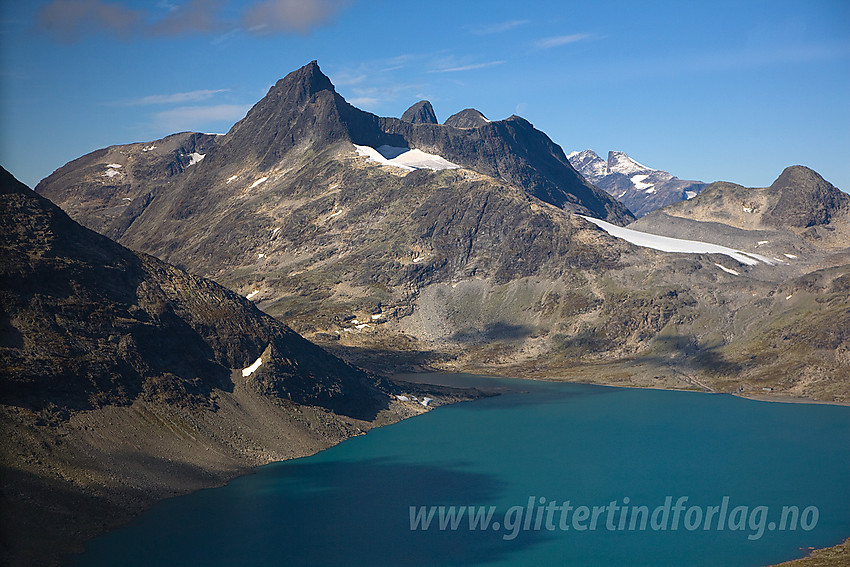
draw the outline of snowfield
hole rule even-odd
[[[726,255],[745,265],[756,265],[760,262],[770,265],[775,265],[776,261],[761,255],[744,252],[723,246],[705,242],[667,237],[655,235],[617,226],[602,220],[590,217],[578,215],[595,224],[612,236],[625,240],[635,245],[661,251],[679,253],[710,253]]]
[[[367,161],[375,162],[381,165],[395,166],[408,171],[419,169],[441,170],[446,169],[456,169],[461,167],[437,155],[427,153],[420,150],[383,145],[376,149],[368,146],[354,145],[358,155],[368,157]]]

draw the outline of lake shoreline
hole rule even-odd
[[[565,377],[558,377],[524,376],[511,377],[500,374],[491,374],[483,370],[472,372],[454,372],[442,370],[427,370],[416,372],[408,372],[393,374],[390,378],[404,380],[405,377],[452,374],[458,374],[495,379],[510,379],[562,383],[581,384],[619,388],[627,388],[647,390],[657,390],[701,393],[706,394],[729,395],[743,399],[766,402],[802,404],[828,405],[850,407],[850,402],[820,400],[799,396],[789,395],[775,392],[756,393],[722,392],[691,388],[682,388],[648,385],[632,385],[614,382],[601,381],[597,382],[575,380]],[[453,384],[436,384],[422,380],[416,380],[417,383],[449,386]]]

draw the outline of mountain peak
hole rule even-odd
[[[341,98],[336,92],[330,79],[322,73],[316,61],[312,62],[288,74],[277,82],[261,100],[251,108],[245,117],[233,126],[225,138],[222,150],[206,158],[211,163],[215,162],[222,164],[237,158],[253,155],[260,159],[262,169],[266,169],[279,162],[280,158],[293,147],[302,143],[327,143],[347,137],[347,133],[340,123],[339,108]]]
[[[420,123],[437,124],[439,123],[437,119],[431,103],[425,99],[416,103],[406,110],[401,117],[401,120],[404,121],[416,124]]]
[[[656,171],[642,164],[633,159],[624,152],[620,151],[609,151],[607,165],[610,172],[620,173],[627,175],[637,173],[646,173]]]
[[[818,173],[805,166],[795,165],[786,168],[769,188],[770,192],[779,196],[777,202],[765,215],[763,221],[768,224],[789,226],[803,228],[829,223],[833,217],[841,211],[850,209],[850,198],[821,177]]]
[[[467,108],[449,117],[444,124],[451,127],[468,129],[477,128],[491,122],[478,110],[471,108]]]
[[[568,159],[573,167],[593,183],[598,179],[608,174],[608,163],[601,158],[591,148],[583,151],[576,151],[572,152],[568,155]]]
[[[316,60],[288,74],[274,85],[263,100],[272,97],[297,104],[302,103],[321,91],[334,91],[334,86],[328,77],[322,73]]]

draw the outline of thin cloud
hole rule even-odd
[[[209,106],[184,106],[153,114],[154,126],[158,129],[174,132],[183,131],[209,131],[211,126],[223,123],[232,124],[244,117],[250,109],[251,105],[222,104]]]
[[[540,49],[549,49],[584,40],[593,37],[592,34],[584,33],[573,34],[553,37],[545,38],[540,40],[535,43],[535,46]]]
[[[331,74],[332,83],[336,86],[347,86],[361,84],[367,79],[367,75],[363,73],[354,74],[345,72]]]
[[[228,26],[219,16],[221,9],[221,2],[217,0],[190,0],[188,3],[169,8],[168,14],[163,18],[146,27],[145,33],[152,35],[175,36],[220,32]]]
[[[461,72],[486,68],[493,67],[505,63],[504,60],[493,61],[454,67],[430,70],[429,73],[442,73]]]
[[[351,90],[351,97],[346,97],[347,101],[356,106],[361,106],[369,108],[375,108],[402,98],[408,98],[411,92],[417,92],[422,90],[422,85],[399,83],[383,83],[375,86],[365,87],[353,87]]]
[[[243,26],[251,33],[261,35],[276,33],[305,33],[329,21],[346,3],[340,0],[267,0],[248,7],[245,12],[242,19]]]
[[[37,26],[62,42],[73,42],[86,35],[91,35],[100,31],[107,31],[123,38],[128,38],[135,34],[144,17],[144,11],[134,10],[123,4],[106,2],[99,0],[53,0],[38,11]]]
[[[467,26],[467,29],[472,33],[476,35],[488,35],[506,32],[531,23],[531,20],[511,20],[502,22],[490,24],[480,24]]]
[[[100,0],[51,0],[40,8],[37,15],[36,28],[60,42],[68,43],[77,41],[84,37],[100,34],[112,35],[123,39],[166,36],[170,37],[212,34],[219,34],[214,42],[221,42],[237,29],[255,35],[304,33],[325,24],[347,4],[348,0],[267,0],[247,2],[240,15],[225,18],[224,14],[233,10],[224,10],[234,0],[186,0],[182,2],[158,2],[152,11],[131,7],[128,1]]]
[[[357,107],[374,108],[379,104],[380,100],[374,97],[359,97],[357,98],[353,98],[348,101],[352,105]]]
[[[192,102],[198,102],[210,99],[217,94],[230,91],[230,89],[204,89],[192,91],[168,94],[151,95],[121,103],[128,106],[146,105],[169,104],[178,104]]]

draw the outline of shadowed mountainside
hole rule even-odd
[[[374,427],[426,411],[422,404],[397,402],[390,394],[405,387],[376,378],[327,353],[258,309],[251,302],[214,282],[188,274],[153,257],[133,252],[80,225],[0,168],[0,228],[5,236],[0,249],[0,423],[3,431],[0,554],[5,565],[51,565],[92,536],[120,524],[159,499],[219,484],[259,464],[310,454]],[[432,404],[469,398],[471,394],[437,389]]]

